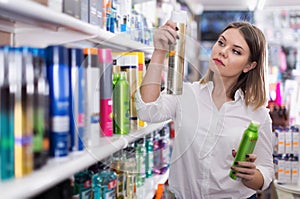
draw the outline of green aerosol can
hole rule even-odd
[[[234,164],[235,162],[244,161],[248,161],[246,157],[247,154],[249,154],[253,153],[258,137],[258,133],[259,123],[255,121],[251,121],[247,129],[245,130],[237,152],[233,163],[233,166],[235,166]],[[232,169],[230,172],[230,177],[235,180],[239,180],[238,179],[234,174]]]
[[[113,128],[114,134],[128,134],[130,130],[129,116],[130,106],[129,107],[130,99],[129,84],[127,80],[127,76],[126,72],[121,71],[120,74],[119,79],[115,84],[113,91]]]

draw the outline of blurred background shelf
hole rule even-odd
[[[120,50],[141,51],[147,53],[151,53],[154,48],[132,40],[125,35],[125,33],[115,34],[102,29],[96,26],[80,20],[66,14],[57,12],[45,6],[29,0],[0,0],[0,30],[7,32],[14,33],[13,43],[16,46],[28,45],[38,47],[45,47],[49,45],[65,44],[75,42],[77,42],[79,46],[82,41],[84,46],[102,45],[102,46]]]
[[[111,137],[102,137],[98,140],[90,147],[83,151],[70,153],[67,157],[59,158],[53,158],[48,160],[47,164],[40,169],[33,172],[33,173],[18,179],[12,179],[4,182],[0,182],[0,186],[1,198],[9,199],[14,198],[26,198],[34,196],[41,192],[66,179],[72,177],[72,175],[107,157],[117,151],[126,147],[130,143],[144,136],[152,131],[156,130],[162,127],[169,122],[162,122],[164,123],[148,124],[147,126],[140,129],[127,135],[115,135]],[[158,176],[153,179],[159,180],[161,178]],[[156,185],[154,181],[148,183],[152,184]],[[155,186],[154,188],[146,188],[148,189],[155,190]]]

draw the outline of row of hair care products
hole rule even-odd
[[[151,33],[152,24],[147,23],[147,20],[143,14],[138,12],[134,8],[134,3],[130,0],[65,0],[32,0],[46,6],[50,9],[54,10],[58,12],[62,12],[75,18],[88,23],[94,25],[110,32],[115,33],[126,32],[132,40],[148,45],[152,43],[152,31]]]
[[[137,120],[134,100],[134,94],[138,86],[138,70],[134,71],[124,63],[119,72],[113,72],[113,54],[111,49],[97,48],[69,48],[59,45],[42,48],[1,46],[0,51],[0,126],[1,130],[0,137],[0,165],[1,169],[0,179],[4,180],[16,177],[21,177],[44,165],[49,157],[63,157],[68,155],[70,151],[80,151],[89,146],[93,145],[93,141],[97,141],[100,136],[111,136],[115,133],[120,134],[127,134],[132,130],[136,130],[140,124],[145,125]],[[113,75],[121,77],[113,82]],[[135,56],[141,55],[143,59],[143,53],[138,52]],[[114,101],[116,107],[112,106]]]
[[[163,174],[166,170],[169,164],[169,158],[164,159],[164,155],[163,153],[167,151],[166,148],[170,147],[169,136],[169,128],[167,124],[162,129],[154,131],[132,143],[122,150],[116,152],[107,158],[90,167],[87,169],[75,174],[74,179],[74,198],[86,199],[91,198],[97,198],[110,199],[114,198],[121,199],[132,199],[137,198],[137,189],[141,188],[145,183],[147,179],[155,175]],[[164,143],[160,149],[155,149],[153,144],[157,142],[160,143]],[[169,152],[167,155],[169,157]]]
[[[276,128],[274,133],[275,135],[274,160],[275,170],[275,176],[279,184],[298,184],[299,178],[299,128],[295,126],[283,128],[280,127]]]

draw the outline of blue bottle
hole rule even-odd
[[[55,157],[62,157],[68,155],[68,138],[70,130],[70,108],[69,99],[70,95],[69,78],[68,53],[67,48],[63,46],[58,45],[56,46],[48,46],[46,49],[46,53],[47,73],[49,85],[49,91],[50,105],[49,109],[50,115],[50,156]]]
[[[105,199],[115,199],[116,194],[117,180],[117,176],[115,172],[110,170],[110,166],[105,164],[105,163],[100,162],[99,165],[99,172],[93,176],[92,181],[92,186],[93,190],[94,198]]]
[[[69,72],[70,96],[69,101],[70,99],[70,151],[82,151],[84,147],[83,144],[84,130],[84,119],[85,111],[84,107],[85,99],[85,93],[84,91],[85,87],[84,70],[84,66],[82,65],[84,57],[83,54],[83,50],[79,48],[69,48],[69,64],[70,68]]]

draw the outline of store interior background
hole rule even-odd
[[[241,1],[229,0],[132,0],[132,7],[135,13],[143,16],[147,28],[150,32],[167,21],[170,17],[172,10],[186,10],[188,14],[186,49],[185,73],[184,75],[185,81],[193,82],[199,80],[206,70],[211,47],[216,38],[216,33],[222,29],[227,23],[233,20],[248,20],[262,29],[266,37],[268,44],[268,61],[266,70],[268,74],[269,102],[270,113],[273,120],[274,142],[274,169],[278,166],[277,159],[279,143],[277,134],[278,127],[289,129],[293,126],[299,126],[300,122],[300,10],[300,2],[296,0],[247,0]],[[49,40],[54,41],[53,43],[79,47],[91,47],[95,46],[91,39],[87,42],[87,35],[82,36],[76,32],[71,32],[50,23],[36,22],[32,22],[30,17],[25,19],[16,15],[12,17],[12,21],[5,19],[9,13],[0,13],[0,45],[11,45],[15,46],[32,45],[39,47],[44,47],[50,43]],[[300,177],[297,172],[298,179],[296,183],[286,182],[282,184],[275,183],[265,192],[261,193],[261,198],[277,198],[281,199],[300,198]],[[152,46],[151,35],[145,51],[146,63],[151,59]],[[108,41],[101,44],[104,47],[115,48],[117,42]],[[126,35],[132,39],[139,42],[139,39]],[[15,26],[19,28],[18,31],[14,31]],[[112,41],[119,36],[110,38]],[[19,21],[22,23],[15,23],[14,20]],[[298,157],[298,152],[293,155]],[[278,172],[275,177],[278,178]]]

